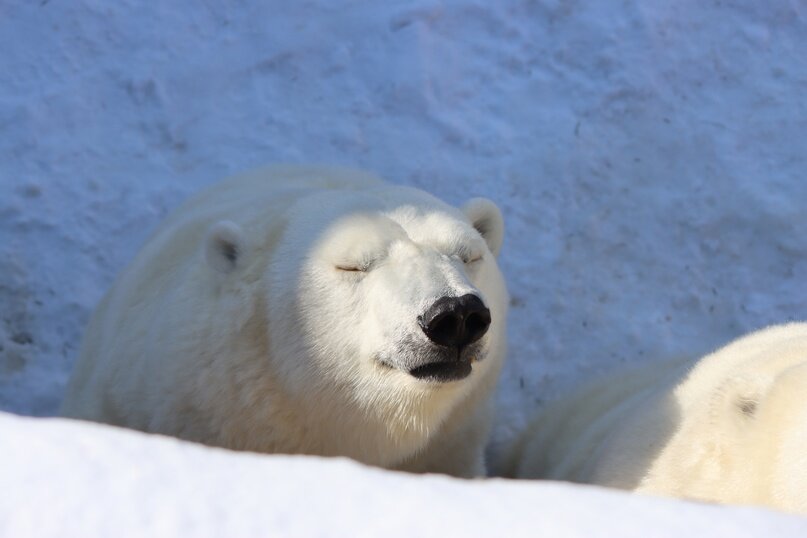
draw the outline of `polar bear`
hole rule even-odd
[[[505,355],[507,292],[496,259],[503,240],[503,220],[494,203],[477,197],[458,210],[417,189],[391,185],[366,172],[340,168],[279,166],[240,175],[200,193],[169,217],[115,282],[91,318],[62,408],[62,415],[178,437],[210,445],[255,452],[344,456],[372,465],[415,472],[438,472],[462,477],[484,474],[483,451],[491,419],[491,398]]]
[[[679,360],[645,366],[595,382],[550,406],[530,424],[511,454],[507,475],[523,478],[547,478],[616,487],[651,494],[681,497],[721,503],[756,504],[798,513],[807,513],[807,323],[793,323],[760,330],[737,340],[698,361]]]

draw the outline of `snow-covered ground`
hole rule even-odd
[[[424,188],[455,204],[480,194],[500,203],[508,226],[502,261],[512,295],[509,360],[500,388],[494,453],[541,403],[591,376],[624,363],[699,354],[743,332],[773,322],[807,317],[807,6],[798,1],[642,2],[415,0],[408,2],[295,1],[191,2],[3,0],[0,11],[0,410],[36,416],[55,414],[89,311],[159,219],[189,194],[229,173],[271,162],[334,162],[372,169],[393,181]],[[288,466],[331,491],[341,484],[368,498],[395,487],[437,504],[432,487],[458,493],[445,510],[460,510],[455,499],[467,499],[464,516],[481,522],[484,504],[504,497],[519,515],[499,521],[544,524],[542,503],[551,501],[552,510],[577,510],[604,526],[615,524],[609,514],[654,508],[726,524],[737,513],[551,485],[459,484],[443,479],[392,476],[342,463],[241,456],[231,464],[288,483],[294,475],[280,471]],[[81,476],[55,464],[65,436],[98,436],[99,447],[116,447],[130,439],[147,466],[157,445],[130,435],[108,440],[102,430],[0,417],[0,449],[21,461],[0,463],[0,482],[10,470],[20,480],[57,472],[67,483]],[[225,456],[179,447],[200,463],[187,479],[221,493],[225,478],[196,477],[204,459]],[[8,451],[7,434],[20,443],[54,441],[53,450]],[[98,464],[98,489],[111,483],[113,459]],[[317,517],[306,506],[284,517]],[[45,459],[38,476],[33,455]],[[145,488],[125,492],[133,502]],[[102,494],[87,487],[79,495]]]
[[[0,414],[0,430],[5,434],[0,445],[0,462],[15,461],[15,465],[4,466],[0,491],[0,537],[52,536],[57,537],[109,536],[114,538],[181,536],[207,537],[340,536],[361,537],[554,536],[589,538],[593,536],[650,537],[705,536],[735,538],[756,536],[803,537],[807,527],[807,519],[756,509],[676,502],[646,497],[632,496],[604,489],[545,482],[490,480],[483,483],[432,476],[419,477],[364,467],[349,460],[278,456],[270,457],[212,449],[157,436],[148,436],[118,429],[51,419],[23,419]],[[602,525],[607,516],[607,533]]]

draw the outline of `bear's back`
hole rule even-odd
[[[689,366],[691,360],[678,358],[671,360],[655,362],[601,376],[582,385],[542,409],[528,426],[508,459],[511,467],[504,473],[512,477],[563,480],[578,482],[592,482],[595,476],[617,488],[619,480],[602,477],[602,469],[595,464],[604,459],[602,455],[615,441],[611,438],[625,427],[624,421],[637,409],[664,406],[663,399],[657,398],[661,389],[675,383]]]

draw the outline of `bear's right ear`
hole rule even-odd
[[[498,207],[490,200],[483,198],[473,198],[466,203],[462,209],[470,221],[473,226],[480,234],[486,242],[491,252],[498,257],[503,242],[504,228],[503,217]]]
[[[222,220],[212,225],[206,234],[205,243],[205,257],[209,265],[214,269],[222,273],[230,273],[242,263],[245,252],[245,243],[242,230],[237,224],[226,220]]]
[[[711,415],[726,418],[728,422],[742,428],[746,426],[749,420],[754,419],[760,403],[769,389],[773,380],[769,376],[757,375],[738,374],[727,379],[717,387],[715,394],[716,399],[712,405]]]

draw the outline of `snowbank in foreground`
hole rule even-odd
[[[589,537],[595,535],[657,537],[693,535],[716,537],[769,536],[802,538],[807,530],[807,519],[750,508],[713,506],[629,495],[615,491],[558,483],[493,480],[465,481],[439,476],[415,476],[369,468],[347,460],[259,455],[212,449],[171,439],[60,419],[30,419],[0,413],[0,478],[0,536],[228,536],[404,536],[540,536]]]

